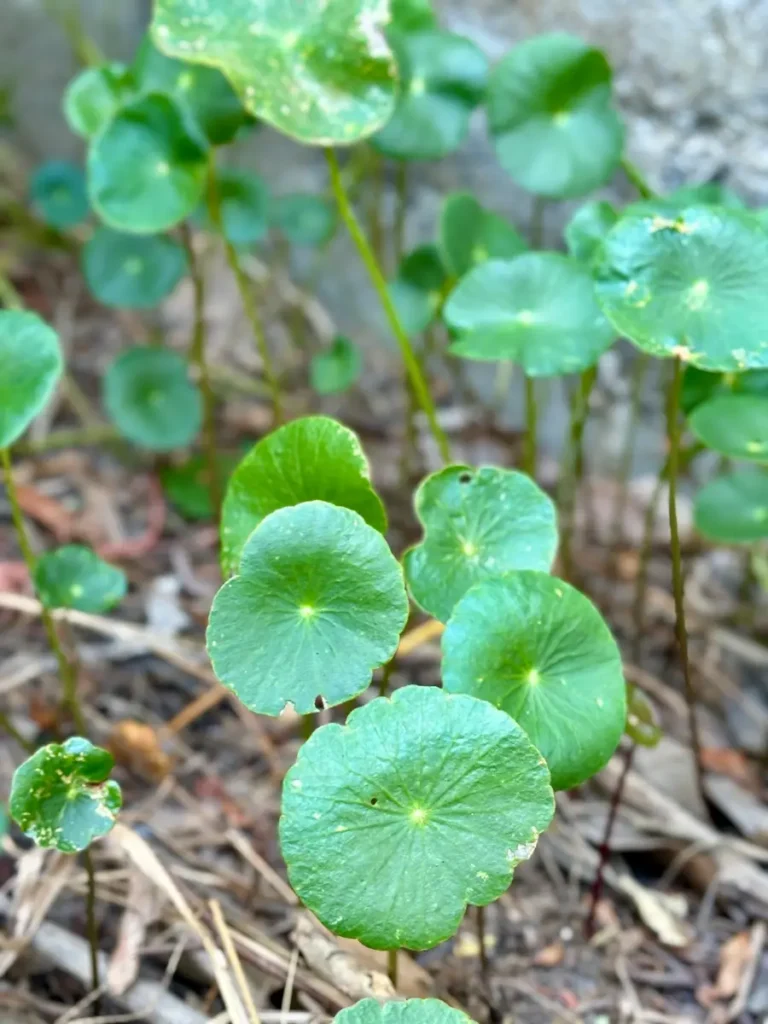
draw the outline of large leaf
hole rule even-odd
[[[716,371],[737,371],[768,366],[768,339],[765,328],[768,317],[768,234],[751,215],[735,210],[701,206],[688,208],[676,215],[635,214],[622,217],[606,238],[595,268],[596,292],[603,309],[618,331],[653,356],[677,356],[699,368]]]
[[[419,247],[404,257],[398,269],[397,277],[389,285],[390,294],[397,309],[400,321],[408,334],[414,335],[422,332],[433,322],[442,303],[448,279],[438,249],[432,245],[425,245]]]
[[[479,202],[470,193],[455,193],[447,198],[442,209],[440,224],[440,252],[447,271],[456,278],[460,278],[473,267],[490,260],[510,260],[528,249],[527,241],[502,217],[483,208]]]
[[[577,259],[587,264],[591,262],[607,234],[617,221],[619,214],[611,203],[594,200],[583,204],[576,212],[566,226],[564,234],[569,253]]]
[[[109,416],[123,436],[137,445],[156,451],[167,451],[190,444],[199,432],[202,421],[202,399],[198,388],[190,381],[188,364],[179,354],[166,348],[138,346],[127,350],[117,357],[108,369],[104,379],[104,403]]]
[[[491,261],[475,268],[461,281],[446,303],[445,320],[459,336],[450,348],[453,353],[466,358],[490,361],[507,360],[521,365],[528,376],[537,377],[579,372],[593,366],[615,338],[615,331],[603,315],[595,300],[592,280],[587,269],[573,258],[550,252],[525,253],[510,261]]]
[[[172,292],[185,274],[188,265],[187,256],[183,247],[179,242],[165,235],[138,235],[119,232],[107,227],[101,227],[95,231],[81,252],[82,270],[89,288],[96,299],[105,305],[120,308],[152,308]]]
[[[62,353],[56,332],[35,314],[19,311],[0,311],[0,448],[8,447],[17,440],[50,399],[63,369]]]
[[[328,417],[316,416],[293,421],[262,439],[241,462],[232,475],[223,505],[221,526],[222,566],[227,576],[236,570],[245,541],[261,520],[275,510],[309,501],[320,500],[351,509],[359,514],[370,526],[383,533],[387,527],[386,511],[371,484],[368,464],[356,434]]]
[[[70,228],[85,220],[89,212],[89,204],[85,177],[83,172],[77,165],[64,161],[54,160],[41,165],[34,174],[30,183],[30,198],[41,219],[48,225],[57,229],[65,229]]]
[[[516,569],[550,570],[557,548],[556,510],[552,501],[533,481],[522,473],[493,467],[474,469],[464,466],[451,466],[428,477],[420,485],[415,496],[416,514],[424,530],[424,540],[405,554],[404,561],[407,582],[414,600],[425,610],[443,622],[447,622],[457,603],[474,584]]]
[[[443,636],[443,677],[445,689],[454,693],[466,693],[491,702],[517,720],[547,760],[555,789],[566,789],[579,784],[600,770],[615,751],[626,724],[626,694],[620,652],[600,613],[588,599],[564,582],[540,572],[522,571],[474,586],[458,604]]]
[[[127,578],[121,570],[105,562],[90,549],[79,545],[67,545],[41,556],[37,563],[34,572],[35,589],[43,605],[49,608],[68,608],[91,613],[99,613],[109,610],[122,600],[127,590]]]
[[[750,544],[768,538],[768,473],[751,470],[744,470],[716,478],[704,486],[697,494],[694,505],[694,520],[697,530],[708,538],[720,543]]]
[[[693,366],[687,366],[683,378],[681,396],[681,407],[687,416],[698,406],[720,394],[749,394],[762,395],[768,398],[768,369],[746,371],[739,373],[718,373],[701,370]]]
[[[108,751],[94,746],[86,739],[74,737],[61,744],[52,744],[40,749],[19,767],[13,776],[9,806],[11,816],[23,831],[32,838],[39,847],[53,847],[64,853],[74,853],[85,849],[96,839],[107,834],[113,827],[122,803],[120,785],[108,778],[115,761]]]
[[[63,107],[66,120],[73,133],[89,138],[98,134],[108,123],[123,103],[127,101],[133,91],[133,84],[127,67],[120,63],[111,63],[98,67],[89,67],[79,73],[69,84],[64,95]]]
[[[396,67],[384,35],[389,6],[381,0],[302,0],[301,4],[282,0],[156,0],[152,33],[158,47],[166,54],[220,69],[231,82],[249,112],[299,141],[312,144],[351,144],[376,131],[392,114],[395,99]]]
[[[402,572],[382,535],[353,511],[317,500],[273,512],[250,534],[242,553],[238,574],[220,589],[212,605],[207,635],[207,647],[217,678],[253,711],[278,716],[289,702],[301,715],[342,703],[366,690],[375,669],[393,657],[409,613]]]
[[[399,159],[439,159],[459,148],[467,136],[472,111],[482,100],[486,86],[488,71],[487,59],[480,49],[468,39],[451,33],[434,30],[407,33],[393,30],[388,34],[400,71],[400,89],[395,114],[371,141],[376,149],[388,156]]]
[[[207,156],[202,144],[186,123],[182,112],[172,100],[162,94],[152,94],[122,107],[92,143],[88,160],[89,187],[92,204],[103,220],[115,229],[140,234],[153,234],[173,227],[192,213],[202,199],[207,173]]]
[[[373,948],[427,949],[450,937],[458,928],[467,904],[486,905],[506,891],[518,863],[531,857],[540,834],[549,826],[554,808],[547,767],[520,727],[485,701],[449,695],[436,688],[408,686],[395,692],[391,700],[377,699],[351,713],[345,726],[327,725],[316,731],[303,748],[284,781],[280,841],[291,883],[304,904],[337,934],[354,938]]]
[[[584,195],[606,182],[619,165],[624,141],[623,124],[611,104],[611,69],[604,55],[578,39],[565,34],[541,35],[520,43],[493,69],[488,86],[488,117],[499,161],[516,183],[532,192],[555,199]]]
[[[764,463],[768,462],[768,396],[744,394],[721,394],[698,406],[690,416],[689,425],[696,437],[709,448],[730,457]]]

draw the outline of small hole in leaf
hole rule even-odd
[[[378,803],[378,798],[374,796],[370,798],[370,803],[373,807],[374,806]]]
[[[466,484],[472,481],[472,474],[466,470],[459,475],[458,479],[461,484]]]
[[[321,695],[317,695],[314,701],[314,705],[317,710],[320,711],[324,710],[326,706],[324,699]]]

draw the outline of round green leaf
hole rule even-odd
[[[403,259],[398,270],[397,277],[390,283],[389,290],[403,326],[407,333],[414,335],[422,332],[432,323],[442,303],[447,277],[438,249],[432,245],[425,245],[414,250]]]
[[[768,461],[768,396],[741,394],[723,394],[709,400],[695,409],[689,419],[690,428],[697,438],[710,449],[731,457],[764,463]]]
[[[0,310],[0,448],[7,448],[16,441],[49,401],[63,370],[63,360],[58,337],[55,331],[36,315],[28,312]]]
[[[83,273],[91,292],[97,300],[110,307],[127,308],[152,308],[173,291],[187,270],[187,257],[183,246],[170,237],[162,235],[143,236],[119,232],[107,227],[100,227],[83,248],[81,257]]]
[[[474,43],[462,36],[436,30],[408,33],[391,30],[388,36],[400,70],[400,86],[397,106],[392,117],[371,141],[374,147],[387,156],[402,160],[438,159],[458,149],[467,137],[471,113],[482,100],[487,83],[488,65],[486,57]]]
[[[65,117],[70,128],[74,133],[87,138],[97,135],[108,123],[120,107],[132,94],[133,84],[126,66],[120,63],[112,63],[97,67],[86,68],[70,82],[64,94],[63,107]]]
[[[681,406],[686,415],[690,414],[697,406],[720,394],[747,394],[762,395],[768,398],[768,369],[745,371],[741,373],[718,373],[701,370],[693,366],[688,366],[685,370],[682,383]]]
[[[331,238],[336,230],[337,218],[334,204],[320,196],[308,194],[292,194],[274,198],[272,206],[271,215],[272,223],[293,245],[317,247],[326,244]]]
[[[250,246],[264,239],[268,233],[270,198],[267,184],[261,177],[250,172],[227,167],[217,172],[216,179],[221,209],[224,232],[228,240],[235,246]],[[198,217],[207,230],[214,231],[208,212],[207,207],[204,203],[198,211]]]
[[[160,471],[160,478],[167,497],[181,514],[191,520],[208,520],[213,518],[216,511],[211,504],[208,464],[206,457],[202,455],[195,455],[182,464],[163,466]],[[218,465],[221,493],[225,488],[236,461],[231,456],[218,454]]]
[[[405,32],[413,32],[434,28],[437,24],[437,19],[430,0],[391,0],[391,28]]]
[[[290,702],[298,713],[305,714],[349,700],[369,687],[373,671],[393,656],[408,616],[408,602],[401,569],[382,535],[353,511],[318,500],[275,511],[264,519],[248,537],[240,559],[239,573],[222,586],[213,601],[207,634],[207,647],[216,677],[251,710],[276,717]]]
[[[636,214],[622,217],[607,236],[594,268],[598,301],[618,331],[653,356],[676,356],[704,370],[735,371],[768,366],[768,338],[765,327],[768,316],[768,236],[751,215],[738,211],[702,206],[689,208],[674,216]]]
[[[171,56],[217,68],[226,75],[250,113],[305,144],[351,144],[375,132],[390,117],[394,107],[396,68],[383,32],[389,14],[381,0],[305,0],[299,5],[281,0],[156,0],[151,34],[160,49]]]
[[[565,583],[542,572],[522,571],[474,586],[458,604],[443,636],[443,680],[446,691],[471,694],[501,708],[517,720],[547,761],[555,790],[570,788],[588,779],[605,765],[620,741],[626,722],[626,691],[619,649],[600,613],[586,597]]]
[[[80,168],[66,161],[51,161],[44,164],[35,172],[30,184],[30,196],[35,209],[46,224],[57,229],[67,229],[81,222],[89,215],[89,204],[85,176]]]
[[[768,538],[768,474],[752,470],[744,470],[713,479],[696,494],[694,506],[694,520],[697,530],[706,537],[720,543],[749,544]]]
[[[424,540],[404,554],[406,578],[412,597],[420,607],[441,621],[447,622],[458,602],[474,584],[517,569],[549,570],[554,559],[558,541],[555,506],[551,500],[530,478],[519,472],[492,467],[450,466],[426,478],[415,494],[415,514],[424,528]]]
[[[490,128],[500,163],[517,184],[531,192],[553,198],[575,197],[588,193],[606,182],[619,166],[624,140],[623,124],[611,104],[611,69],[604,55],[578,39],[565,34],[537,36],[518,45],[492,70],[488,88],[488,112]]]
[[[564,235],[569,253],[575,258],[586,264],[590,263],[609,231],[617,221],[619,214],[612,204],[605,201],[591,201],[584,204],[578,209],[565,228]]]
[[[202,420],[202,401],[198,388],[190,381],[188,364],[179,354],[166,348],[139,346],[125,351],[113,361],[104,378],[104,405],[111,419],[122,435],[135,444],[156,451],[167,451],[190,444],[199,432]]]
[[[93,141],[88,158],[89,187],[92,204],[104,221],[113,228],[139,234],[152,234],[169,229],[190,215],[198,205],[203,195],[207,172],[207,153],[187,127],[182,113],[173,101],[161,94],[153,94],[122,107],[106,127]]]
[[[452,696],[437,688],[410,686],[396,690],[391,700],[379,698],[352,712],[345,726],[327,725],[314,732],[285,778],[279,839],[291,883],[303,903],[337,934],[357,939],[373,948],[427,949],[450,937],[458,927],[468,904],[483,906],[497,898],[509,887],[517,864],[528,859],[553,816],[554,804],[546,765],[519,726],[487,703],[463,696]]]
[[[383,534],[387,528],[386,513],[381,501],[371,485],[369,467],[357,436],[347,428],[330,418],[318,416],[296,420],[278,429],[257,443],[234,471],[223,504],[221,525],[222,565],[225,576],[235,572],[247,537],[266,516],[278,509],[317,500],[348,508],[356,512],[372,527]]]
[[[148,35],[140,46],[131,69],[137,89],[141,94],[161,93],[173,99],[185,115],[191,127],[214,146],[231,143],[246,121],[246,114],[238,96],[222,73],[214,68],[175,59],[159,51]]]
[[[341,393],[349,389],[359,377],[362,367],[362,358],[359,350],[347,337],[337,336],[329,349],[312,357],[310,364],[310,380],[312,388],[319,394],[324,395]]]
[[[105,562],[91,550],[79,545],[68,545],[43,555],[38,561],[34,573],[35,589],[43,605],[50,609],[67,608],[92,613],[100,613],[108,610],[120,602],[127,592],[127,578],[121,570]]]
[[[118,783],[108,778],[114,763],[113,755],[82,738],[73,736],[63,744],[51,744],[40,749],[20,766],[13,775],[9,805],[11,815],[25,834],[31,837],[40,848],[52,847],[64,853],[75,853],[85,849],[96,839],[110,833],[122,804],[121,790]]]
[[[587,269],[571,257],[549,252],[531,252],[509,261],[491,261],[472,270],[459,284],[445,304],[446,323],[459,334],[450,351],[465,358],[490,361],[507,360],[520,364],[528,376],[541,377],[580,372],[594,365],[615,338],[615,332],[601,312],[594,297],[592,279]]]
[[[473,195],[466,193],[457,193],[448,197],[442,209],[439,232],[440,236],[439,244],[441,256],[448,273],[457,278],[463,277],[471,268],[489,260],[510,260],[528,249],[527,242],[508,222],[496,214],[484,209]]]

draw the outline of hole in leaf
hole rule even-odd
[[[322,695],[317,695],[314,701],[314,705],[317,710],[320,711],[324,710],[326,706],[324,699]]]
[[[465,471],[460,474],[458,478],[460,484],[465,484],[470,483],[472,479],[472,475],[469,471]]]
[[[370,803],[373,807],[374,806],[378,803],[378,798],[374,796],[370,798]]]

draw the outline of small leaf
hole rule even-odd
[[[359,350],[347,337],[337,336],[329,349],[312,357],[310,364],[310,380],[312,388],[320,395],[338,394],[346,391],[358,380],[362,367],[362,358]]]
[[[156,0],[151,34],[159,48],[168,55],[217,68],[226,75],[250,113],[301,142],[320,145],[351,144],[373,133],[389,118],[394,107],[396,68],[383,31],[388,18],[388,6],[380,0],[305,0],[299,5],[277,0]]]
[[[550,570],[556,551],[558,539],[555,507],[551,500],[535,483],[522,473],[493,467],[483,467],[476,470],[466,466],[451,466],[426,478],[415,494],[415,512],[424,530],[424,541],[405,553],[404,562],[407,584],[415,602],[440,621],[447,622],[457,603],[474,584],[517,569]]]
[[[317,730],[300,750],[298,760],[285,777],[279,838],[291,883],[302,902],[336,933],[379,949],[428,949],[455,934],[468,904],[485,906],[501,895],[511,883],[516,865],[532,856],[539,836],[550,823],[555,808],[546,765],[518,725],[485,702],[447,694],[438,688],[409,686],[396,690],[391,700],[379,698],[352,712],[345,726],[327,725]]]
[[[258,525],[245,542],[238,573],[219,590],[212,605],[207,635],[207,647],[216,677],[254,712],[277,716],[290,702],[298,713],[305,714],[352,699],[368,687],[375,669],[393,657],[408,616],[408,602],[401,569],[380,533],[371,527],[355,512],[324,502],[314,501],[275,511]]]
[[[565,34],[536,36],[517,45],[492,71],[488,89],[488,116],[499,162],[516,183],[530,192],[553,198],[566,198],[584,195],[608,181],[619,165],[624,141],[623,124],[611,104],[611,69],[604,55],[578,39]]]
[[[96,839],[108,834],[114,825],[123,800],[119,785],[108,778],[114,764],[113,755],[82,738],[72,737],[63,744],[52,744],[40,749],[19,767],[13,776],[9,806],[11,815],[25,834],[31,837],[40,848],[52,847],[64,853],[75,853],[85,849]]]
[[[109,610],[123,599],[127,591],[127,578],[121,570],[105,562],[91,550],[79,545],[68,545],[43,555],[38,561],[34,573],[35,589],[43,605],[49,609],[66,608],[97,614]]]
[[[189,379],[188,365],[180,355],[166,348],[139,346],[125,351],[118,356],[107,370],[104,380],[104,403],[109,416],[123,436],[137,445],[156,451],[167,451],[190,444],[199,432],[202,420],[202,400],[198,389]]]
[[[202,199],[207,173],[207,156],[198,139],[191,134],[178,107],[168,98],[159,94],[152,94],[122,107],[107,126],[93,141],[88,158],[89,187],[92,204],[103,220],[114,229],[140,234],[153,234],[173,227],[192,213]]]
[[[64,95],[63,108],[65,117],[70,128],[74,133],[87,138],[92,138],[104,129],[123,103],[127,101],[132,94],[134,87],[127,67],[120,63],[111,63],[98,67],[86,68],[69,83]]]
[[[202,455],[196,455],[180,465],[169,465],[161,467],[160,476],[166,496],[183,516],[191,520],[209,520],[213,518],[216,510],[212,507],[210,491],[207,459]],[[225,489],[228,480],[237,459],[218,453],[218,464],[221,492]]]
[[[768,462],[768,396],[744,394],[721,394],[698,406],[689,418],[689,425],[695,436],[710,449],[731,457],[764,463]]]
[[[203,138],[215,146],[231,143],[248,118],[238,97],[223,74],[214,68],[175,59],[160,52],[147,35],[139,48],[131,69],[137,90],[141,94],[160,93],[174,100],[186,117],[190,127]]]
[[[569,253],[575,258],[586,264],[591,262],[607,234],[617,221],[619,214],[611,204],[605,201],[591,201],[584,204],[578,209],[565,228],[564,235]]]
[[[408,33],[391,30],[388,35],[400,72],[400,84],[397,106],[393,115],[372,140],[373,146],[386,156],[404,160],[432,160],[442,158],[460,147],[467,136],[471,114],[483,98],[488,78],[488,59],[472,41],[456,34],[435,30]]]
[[[411,999],[404,1001],[393,1001],[381,1004],[375,999],[369,997],[341,1011],[334,1019],[333,1024],[472,1024],[470,1018],[462,1012],[436,999]]]
[[[402,325],[408,334],[415,335],[421,333],[433,322],[442,303],[444,291],[447,287],[447,276],[438,249],[432,245],[423,245],[405,256],[401,263],[396,277],[389,285],[390,293],[399,315]]]
[[[38,168],[30,182],[30,197],[33,205],[43,221],[50,227],[63,230],[78,224],[87,218],[89,211],[89,204],[85,177],[81,169],[75,165],[65,161],[51,161]]]
[[[266,182],[259,176],[253,173],[232,168],[217,171],[216,180],[221,208],[224,231],[227,238],[233,245],[246,247],[262,241],[268,233],[270,198]],[[209,232],[215,231],[205,203],[197,210],[197,218]]]
[[[50,399],[63,370],[63,360],[58,337],[55,331],[35,314],[21,311],[0,311],[0,448],[9,447],[20,437]]]
[[[712,371],[737,371],[768,366],[768,339],[765,328],[768,318],[768,235],[751,214],[700,205],[673,215],[635,214],[622,217],[608,234],[594,268],[598,301],[617,330],[653,356],[677,356],[696,367]]]
[[[266,516],[278,509],[310,501],[319,500],[351,509],[359,514],[372,527],[383,534],[387,528],[386,512],[370,481],[369,467],[356,434],[328,417],[317,416],[299,419],[285,425],[261,440],[241,462],[233,473],[223,504],[221,527],[222,563],[224,574],[229,575],[236,570],[244,544],[251,533]]]
[[[696,496],[694,506],[694,520],[697,530],[706,537],[716,542],[730,544],[751,544],[763,539],[768,539],[768,473],[752,470],[743,470],[716,478],[704,486]]]
[[[592,280],[587,269],[571,257],[549,252],[525,253],[510,261],[491,261],[472,270],[459,284],[445,305],[445,321],[459,335],[449,351],[465,358],[490,361],[507,360],[520,364],[528,376],[537,377],[580,372],[594,365],[615,338],[615,331],[601,313],[594,297]]]
[[[443,636],[443,678],[446,691],[466,693],[491,702],[517,720],[547,761],[555,790],[577,786],[600,770],[613,754],[624,731],[626,719],[626,692],[619,649],[608,628],[593,603],[569,585],[542,572],[523,571],[475,585],[458,604]]]
[[[332,238],[337,226],[337,216],[334,204],[320,196],[299,193],[276,197],[273,201],[271,215],[272,223],[293,245],[316,247],[324,245]]]
[[[457,278],[463,277],[471,268],[490,260],[510,260],[528,249],[527,241],[503,218],[483,208],[473,195],[466,193],[455,193],[447,198],[443,206],[440,223],[440,252],[448,273]]]
[[[83,273],[92,295],[104,305],[119,308],[150,308],[156,305],[173,291],[186,272],[188,263],[184,248],[172,238],[161,234],[145,236],[119,232],[107,227],[97,229],[82,250],[81,259]]]
[[[681,406],[687,416],[699,405],[718,395],[725,394],[745,394],[762,395],[768,398],[768,369],[745,371],[741,373],[718,373],[705,371],[689,365],[685,370],[682,383]]]
[[[430,0],[391,0],[391,24],[393,29],[405,32],[413,32],[434,28],[437,24],[437,19]]]

